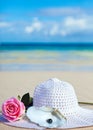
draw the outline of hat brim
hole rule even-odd
[[[80,107],[78,107],[77,111],[73,113],[66,115],[67,121],[66,125],[65,123],[64,126],[60,127],[61,129],[64,128],[62,129],[73,128],[79,128],[84,127],[93,126],[93,110],[87,109]],[[0,122],[2,122],[8,125],[17,127],[26,128],[31,128],[29,129],[33,128],[36,129],[40,129],[40,130],[44,129],[44,128],[37,125],[31,122],[26,118],[24,118],[18,121],[14,122],[8,122],[4,119],[2,115],[0,115]]]

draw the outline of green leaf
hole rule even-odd
[[[29,106],[33,106],[33,99],[34,98],[30,97],[30,101]]]
[[[26,111],[28,107],[33,106],[33,98],[29,96],[31,95],[28,93],[27,93],[23,95],[21,101],[22,102],[23,102],[26,108]]]
[[[23,105],[28,106],[30,102],[30,95],[31,94],[27,93],[23,95],[21,101],[25,104]]]

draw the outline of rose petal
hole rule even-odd
[[[20,119],[20,118],[25,112],[25,108],[24,104],[20,101],[13,97],[9,99],[2,104],[2,113],[5,118],[9,121],[15,121],[19,119]]]

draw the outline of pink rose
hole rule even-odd
[[[2,113],[5,119],[6,119],[11,122],[14,121],[19,120],[25,112],[25,107],[23,103],[17,99],[13,97],[9,99],[2,104]]]

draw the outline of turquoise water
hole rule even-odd
[[[83,45],[79,44],[75,45],[71,44],[65,45],[64,43],[63,45],[57,44],[44,45],[40,44],[35,45],[33,44],[31,45],[27,44],[13,45],[9,44],[7,45],[1,45],[0,48],[0,71],[93,71],[93,45],[87,45],[89,44]]]
[[[62,50],[90,50],[88,51],[93,50],[93,43],[89,44],[87,43],[83,44],[85,43],[74,43],[76,44],[68,43],[63,43],[65,44],[59,43],[15,43],[11,44],[13,43],[8,44],[10,43],[6,43],[4,44],[0,44],[0,51],[11,50],[11,51],[14,50],[18,50],[16,51],[20,50],[18,51],[23,50],[27,50],[25,51],[30,50],[59,50],[57,51]]]

